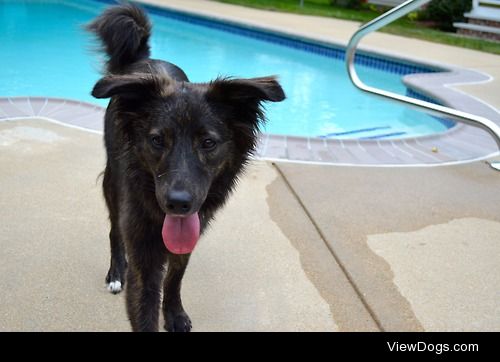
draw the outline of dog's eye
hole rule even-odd
[[[215,148],[216,144],[217,143],[213,140],[209,138],[205,139],[204,139],[202,143],[202,148],[205,150],[213,150]]]
[[[154,135],[150,137],[150,141],[153,146],[153,147],[158,148],[163,148],[164,144],[163,142],[163,138],[162,137],[157,135]]]

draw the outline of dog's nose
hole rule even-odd
[[[167,207],[169,211],[174,214],[180,215],[184,215],[189,213],[191,209],[192,203],[192,198],[191,194],[185,191],[170,191],[167,196]]]

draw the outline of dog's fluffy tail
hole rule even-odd
[[[150,54],[149,40],[151,31],[151,25],[147,16],[143,10],[137,6],[129,3],[111,7],[106,10],[86,27],[89,31],[97,35],[102,44],[103,49],[108,56],[107,69],[108,73],[121,73],[125,67],[137,61],[148,58]]]

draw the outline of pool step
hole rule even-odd
[[[379,127],[374,127],[361,129],[345,131],[332,133],[327,133],[329,134],[319,136],[319,138],[328,138],[345,136],[349,135],[353,135],[361,133],[370,132],[374,131],[390,129],[392,127],[388,126],[377,126]]]
[[[375,127],[367,128],[345,131],[325,134],[318,137],[323,139],[334,138],[353,138],[369,140],[370,139],[382,139],[400,136],[407,134],[403,131],[391,130],[392,126],[379,126]]]
[[[366,140],[375,139],[383,139],[396,137],[405,135],[408,132],[392,132],[390,133],[382,134],[378,135],[362,137],[360,139]]]

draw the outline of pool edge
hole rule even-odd
[[[261,134],[255,154],[255,158],[278,162],[295,162],[326,165],[395,167],[414,166],[432,166],[453,164],[476,161],[498,155],[495,142],[484,132],[469,126],[455,127],[445,135],[434,135],[426,137],[389,140],[327,139]],[[8,121],[38,118],[86,131],[102,134],[105,108],[85,102],[59,98],[41,97],[2,97],[0,101],[0,121]]]

